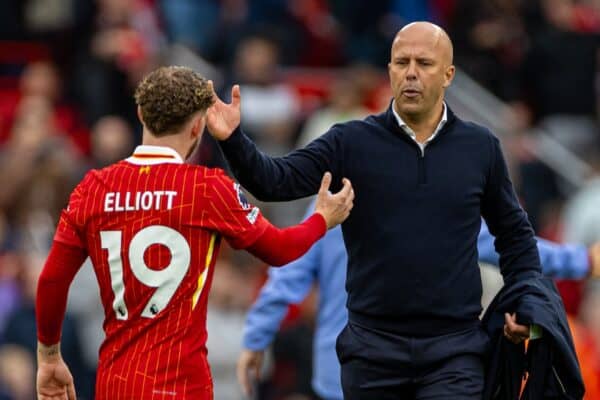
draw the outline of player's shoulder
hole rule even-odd
[[[201,179],[196,180],[196,195],[200,194],[208,201],[215,201],[219,204],[237,204],[236,199],[243,209],[250,209],[251,205],[244,193],[240,184],[230,177],[226,171],[220,168],[215,168],[201,167],[202,175]]]
[[[108,177],[113,177],[133,171],[142,174],[148,174],[155,169],[159,169],[161,174],[176,175],[189,175],[204,174],[206,167],[198,165],[185,163],[170,163],[148,164],[142,164],[132,163],[127,160],[122,160],[103,168],[90,171],[94,177],[102,180]]]
[[[102,182],[106,176],[114,172],[121,162],[120,162],[101,168],[92,168],[88,170],[80,182],[78,186],[82,189],[89,188]]]
[[[198,170],[203,172],[206,176],[211,177],[220,177],[224,176],[226,177],[228,176],[226,171],[222,168],[218,167],[210,167],[199,165],[193,165],[193,166],[198,168]]]
[[[90,168],[81,180],[76,189],[81,190],[88,190],[97,186],[106,186],[112,180],[118,180],[120,175],[124,174],[128,169],[140,168],[139,166],[135,166],[126,162],[125,159],[101,168]]]
[[[234,190],[236,186],[234,179],[228,175],[226,171],[221,168],[216,167],[210,168],[206,167],[202,167],[201,171],[205,182],[217,190],[226,189]]]
[[[186,176],[190,179],[192,179],[197,183],[205,181],[206,182],[210,181],[229,180],[231,179],[223,169],[215,167],[208,167],[200,165],[190,164],[180,164],[177,169],[177,173],[181,175]]]
[[[88,179],[90,181],[101,179],[118,171],[126,169],[131,165],[124,160],[122,160],[104,167],[98,168],[94,168],[89,170],[84,179]]]
[[[84,176],[74,190],[82,192],[88,190],[92,187],[97,184],[100,180],[101,173],[102,169],[91,169],[86,172]]]
[[[179,164],[177,170],[176,174],[180,177],[179,182],[187,187],[203,187],[202,192],[209,196],[210,193],[221,188],[226,189],[233,188],[234,182],[232,178],[228,175],[226,171],[221,168],[190,164]]]

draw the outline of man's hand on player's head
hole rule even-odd
[[[323,177],[316,201],[315,211],[323,216],[329,229],[343,222],[348,217],[353,206],[354,194],[351,183],[347,178],[342,179],[343,187],[338,193],[332,194],[329,190],[332,178],[331,173],[326,172]]]
[[[241,113],[240,108],[241,100],[240,89],[239,85],[233,85],[231,93],[232,102],[229,104],[224,103],[217,95],[214,90],[212,81],[209,81],[209,85],[212,91],[214,99],[214,103],[207,111],[207,127],[211,135],[218,140],[226,140],[240,124],[241,118]]]

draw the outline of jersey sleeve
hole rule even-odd
[[[61,213],[54,238],[55,241],[71,246],[81,248],[85,248],[85,243],[83,231],[84,221],[83,213],[84,203],[84,194],[86,191],[86,185],[89,180],[87,176],[74,190],[71,194],[68,205]]]
[[[47,345],[53,345],[60,341],[61,329],[65,313],[69,288],[77,272],[87,257],[86,251],[81,248],[69,246],[56,241],[52,246],[45,264],[39,277],[36,299],[36,316],[38,340]]]
[[[249,247],[265,232],[269,223],[263,216],[259,208],[249,203],[244,194],[239,184],[223,173],[219,173],[210,179],[207,189],[207,193],[209,197],[203,220],[203,227],[220,232],[234,249],[243,249]]]

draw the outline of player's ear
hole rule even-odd
[[[205,118],[206,118],[205,114],[200,114],[195,120],[193,123],[192,128],[192,136],[195,138],[199,137],[202,133],[204,129],[205,125]]]
[[[138,104],[137,109],[137,114],[138,118],[142,125],[144,125],[144,121],[143,119],[141,107]]]

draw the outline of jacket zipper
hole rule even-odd
[[[423,185],[427,183],[425,172],[425,159],[424,161],[425,153],[425,148],[421,148],[421,147],[416,141],[411,138],[399,127],[397,128],[399,131],[402,139],[407,141],[413,145],[417,147],[418,153],[418,164],[417,179],[418,185]],[[430,146],[438,140],[441,134],[445,132],[448,129],[449,125],[447,122],[446,124],[438,133],[434,139],[427,144],[427,146]]]
[[[425,150],[418,145],[417,145],[419,149],[418,162],[418,185],[422,185],[426,184],[425,167],[425,163],[424,156]]]

